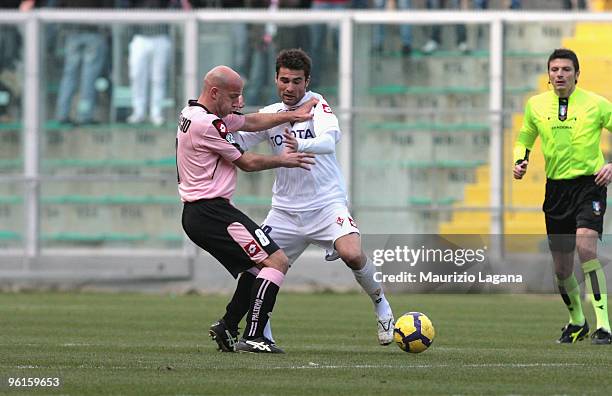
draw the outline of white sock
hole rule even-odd
[[[369,295],[373,302],[376,313],[379,318],[384,317],[392,316],[392,310],[384,294],[381,284],[374,279],[374,274],[375,270],[374,266],[368,257],[367,260],[363,268],[359,270],[354,270],[352,271],[357,281],[364,291]]]
[[[268,339],[274,343],[274,340],[272,335],[271,324],[271,319],[268,319],[268,321],[264,329],[263,333],[264,337]]]

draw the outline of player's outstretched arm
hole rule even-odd
[[[318,102],[318,100],[313,98],[306,102],[298,108],[292,111],[273,113],[250,113],[245,116],[245,122],[241,129],[243,131],[252,132],[266,130],[281,124],[291,122],[301,122],[309,120],[313,117],[311,110]]]
[[[523,161],[515,165],[513,172],[513,175],[515,179],[522,179],[523,177],[526,173],[527,172],[528,160],[523,160]]]
[[[275,168],[281,167],[292,168],[296,168],[298,167],[306,170],[310,170],[310,165],[315,165],[314,154],[308,153],[289,152],[285,150],[279,155],[265,155],[249,152],[244,153],[242,156],[233,162],[237,166],[244,171],[249,172]]]

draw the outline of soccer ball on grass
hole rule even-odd
[[[406,352],[415,353],[419,353],[425,351],[432,343],[435,336],[435,332],[433,324],[425,314],[418,312],[408,312],[400,317],[395,323],[394,332],[394,340],[400,348]]]

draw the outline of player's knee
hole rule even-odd
[[[289,262],[288,258],[283,251],[279,249],[262,262],[263,266],[273,268],[280,271],[284,274],[286,274],[288,270],[288,266]]]
[[[350,250],[338,251],[341,258],[348,267],[354,270],[357,270],[362,268],[365,262],[365,258],[360,249],[348,249]]]
[[[569,234],[548,234],[548,241],[549,247],[552,252],[565,253],[570,253],[574,251],[576,247],[576,236]]]
[[[553,263],[554,261],[555,274],[558,279],[567,279],[573,273],[574,253],[573,251],[564,253],[552,251]]]

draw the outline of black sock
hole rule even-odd
[[[226,307],[226,312],[223,318],[228,328],[237,331],[238,325],[249,309],[251,301],[251,293],[253,288],[253,284],[256,278],[252,273],[245,271],[241,275],[238,281],[234,294]]]
[[[277,294],[279,290],[279,286],[267,279],[257,277],[254,282],[251,297],[251,305],[246,319],[247,323],[243,334],[243,338],[248,339],[253,339],[263,337],[263,332],[274,306]]]

